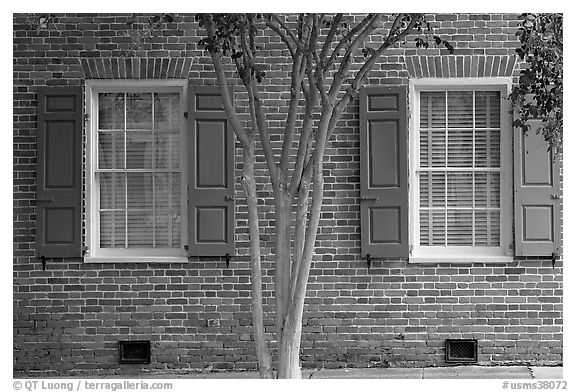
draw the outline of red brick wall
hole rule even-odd
[[[44,271],[34,251],[36,168],[36,90],[41,85],[83,85],[86,77],[123,77],[113,64],[124,60],[127,48],[126,25],[129,15],[58,15],[57,27],[39,31],[29,26],[32,16],[14,15],[14,86],[14,192],[14,371],[15,375],[88,373],[101,374],[212,368],[219,369],[255,369],[256,363],[251,336],[250,289],[246,214],[240,185],[237,189],[237,253],[227,269],[222,258],[191,259],[188,264],[86,264],[79,260],[52,260]],[[562,260],[553,269],[550,260],[522,259],[510,264],[417,265],[396,261],[373,261],[370,271],[360,252],[358,104],[356,100],[343,116],[328,150],[326,192],[317,249],[309,281],[301,356],[304,367],[377,366],[444,366],[444,340],[448,338],[478,338],[480,364],[562,364]],[[181,15],[144,49],[130,53],[137,61],[151,65],[143,70],[166,69],[165,77],[184,75],[199,85],[215,83],[210,62],[195,45],[199,35],[193,15]],[[444,14],[427,16],[436,32],[456,46],[455,55],[513,55],[516,42],[517,15],[485,14]],[[417,50],[411,40],[390,50],[368,79],[371,84],[407,84],[408,75],[403,56],[440,54],[439,49]],[[266,200],[262,215],[266,311],[272,308],[273,202]],[[267,77],[275,86],[288,77],[286,52],[277,37],[258,37],[266,53]],[[117,340],[146,338],[152,341],[152,363],[148,365],[117,365]],[[271,131],[279,131],[287,108],[287,91],[264,82],[264,104],[275,109],[269,117]],[[259,197],[269,198],[271,191],[260,164]],[[247,112],[243,93],[237,93],[238,111]],[[273,317],[268,313],[266,330],[273,331]],[[280,148],[281,138],[273,135],[275,146]]]

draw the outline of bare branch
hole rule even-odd
[[[260,102],[257,86],[251,73],[249,68],[253,65],[252,53],[249,47],[249,43],[247,39],[245,28],[240,28],[240,42],[245,55],[244,63],[246,75],[243,79],[248,95],[252,120],[256,127],[260,136],[262,146],[273,186],[278,186],[278,168],[271,145],[264,111]]]
[[[251,266],[251,275],[252,279],[251,290],[253,306],[252,311],[252,317],[254,329],[254,340],[257,353],[260,374],[262,378],[272,378],[272,359],[266,342],[263,322],[264,318],[263,313],[262,283],[261,254],[258,213],[257,209],[258,201],[256,191],[256,183],[254,175],[254,165],[255,157],[253,143],[244,148],[243,174],[242,181],[246,196],[249,224],[250,244]]]
[[[364,19],[339,41],[335,49],[333,50],[331,55],[327,62],[324,66],[325,71],[328,71],[329,69],[334,63],[338,57],[340,52],[344,47],[347,43],[351,42],[353,37],[361,30],[367,25],[371,22],[376,15],[374,14],[368,14]]]
[[[226,76],[222,66],[222,55],[220,51],[215,53],[210,53],[212,58],[218,83],[220,89],[220,93],[223,99],[223,104],[225,112],[230,121],[233,131],[244,146],[250,145],[250,140],[246,131],[243,127],[241,122],[235,110],[232,98],[229,90]],[[208,23],[205,28],[206,32],[209,37],[214,35],[214,27],[212,23]]]
[[[281,154],[280,165],[280,174],[283,183],[286,179],[291,153],[292,144],[294,139],[295,126],[297,118],[299,106],[301,78],[300,70],[303,59],[303,54],[298,51],[293,63],[291,75],[290,100],[287,119],[284,133],[284,137]]]
[[[344,95],[335,106],[330,121],[328,139],[330,138],[337,122],[342,112],[353,98],[357,95],[359,90],[365,82],[370,71],[386,49],[395,43],[404,38],[411,33],[417,24],[422,19],[422,14],[413,14],[411,20],[405,29],[399,33],[395,34],[405,14],[399,14],[395,19],[387,37],[383,44],[374,52],[357,73],[354,80]]]
[[[335,100],[337,95],[340,90],[349,71],[353,60],[354,53],[360,44],[364,43],[370,34],[378,27],[378,23],[383,15],[377,13],[371,20],[369,24],[363,29],[348,47],[341,61],[339,69],[334,76],[332,84],[329,91],[329,96],[331,100]]]
[[[288,35],[289,35],[297,49],[301,51],[304,49],[300,41],[294,34],[294,33],[278,15],[274,14],[269,14],[269,18],[272,19],[285,30]]]
[[[370,57],[363,65],[356,75],[354,84],[357,85],[363,80],[365,80],[365,77],[379,59],[383,52],[390,46],[403,39],[413,31],[417,24],[421,21],[423,14],[412,14],[412,18],[406,28],[398,34],[395,34],[405,14],[399,14],[395,19],[386,39],[382,44]]]
[[[313,118],[317,106],[318,96],[318,89],[314,87],[314,72],[312,64],[309,60],[307,66],[308,83],[309,85],[308,94],[306,97],[306,105],[304,118],[300,133],[300,137],[297,155],[289,190],[291,197],[294,197],[299,186],[306,161],[306,157],[308,157],[310,147],[309,143],[312,132]]]
[[[295,51],[294,47],[290,42],[287,35],[283,32],[281,30],[278,24],[277,23],[273,23],[271,19],[267,18],[266,19],[266,25],[274,31],[286,45],[288,50],[290,54],[293,59],[295,58]]]
[[[333,40],[335,36],[341,19],[342,19],[343,15],[344,14],[338,13],[340,14],[336,14],[332,22],[332,24],[329,32],[327,35],[325,40],[321,51],[320,56],[321,61],[325,61],[324,60],[331,46]]]
[[[302,261],[305,239],[306,224],[309,204],[309,196],[310,182],[312,174],[311,165],[309,169],[303,174],[298,191],[294,240],[294,259],[291,270],[290,293],[290,298],[293,299],[296,288],[296,283],[298,279],[300,267]]]

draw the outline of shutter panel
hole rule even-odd
[[[407,259],[409,246],[408,239],[408,204],[406,92],[406,86],[397,86],[393,87],[366,87],[360,93],[360,118],[361,186],[360,198],[361,210],[361,246],[363,255],[368,254],[372,257],[401,258]]]
[[[189,86],[189,132],[188,137],[189,175],[189,256],[223,256],[227,254],[234,255],[234,135],[223,108],[218,86]]]
[[[38,257],[81,257],[82,237],[81,217],[82,177],[82,89],[78,87],[41,87],[38,91],[38,134],[36,228],[36,249]]]
[[[560,173],[558,160],[553,160],[547,149],[548,145],[537,131],[542,127],[542,122],[538,120],[529,120],[530,129],[525,135],[520,128],[514,128],[514,160],[515,204],[514,208],[515,218],[515,250],[517,256],[549,256],[553,253],[559,254],[561,250],[560,219]]]

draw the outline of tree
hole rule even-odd
[[[521,45],[516,51],[520,58],[526,62],[527,68],[521,71],[518,85],[514,86],[510,96],[519,114],[512,124],[516,127],[521,127],[523,132],[527,132],[529,128],[527,121],[531,119],[541,119],[544,123],[541,131],[543,138],[549,143],[549,149],[554,156],[562,152],[563,139],[563,14],[540,14],[526,13],[521,15],[521,22],[517,34]]]
[[[226,114],[243,149],[243,172],[242,181],[248,207],[250,242],[254,339],[261,378],[273,378],[272,359],[265,337],[263,324],[261,255],[255,173],[255,147],[256,135],[260,140],[272,188],[275,205],[275,315],[277,346],[278,378],[300,378],[299,352],[306,287],[314,251],[323,199],[324,177],[323,166],[326,146],[343,111],[357,95],[372,69],[386,49],[407,38],[410,33],[417,32],[416,47],[428,47],[427,34],[431,31],[422,14],[398,14],[390,17],[380,14],[368,14],[356,23],[350,22],[353,18],[338,14],[330,17],[322,14],[302,14],[285,17],[273,14],[198,14],[196,18],[205,34],[199,43],[209,54],[215,70]],[[289,54],[291,62],[288,110],[283,131],[283,142],[279,156],[275,155],[271,144],[267,121],[267,109],[261,99],[261,84],[267,73],[260,61],[257,38],[265,29],[279,37]],[[235,65],[236,74],[248,92],[250,127],[245,127],[236,111],[228,88],[232,83],[225,69],[230,60]],[[371,35],[377,31],[384,36],[382,43],[376,45],[367,43]],[[434,35],[435,44],[444,46],[452,53],[452,45]],[[354,64],[360,51],[364,54],[360,63]],[[292,144],[297,142],[297,154],[292,156]],[[295,220],[290,219],[295,211]]]

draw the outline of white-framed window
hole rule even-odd
[[[509,78],[469,78],[465,79],[419,79],[411,81],[410,86],[410,224],[411,262],[506,262],[511,260],[512,216],[512,148],[511,144],[512,136],[510,105],[507,99],[510,82]]]
[[[86,261],[178,261],[186,261],[187,225],[186,193],[187,179],[186,142],[184,114],[186,106],[186,81],[108,81],[93,80],[86,83],[86,109],[88,116],[86,139],[86,236],[88,248]]]

